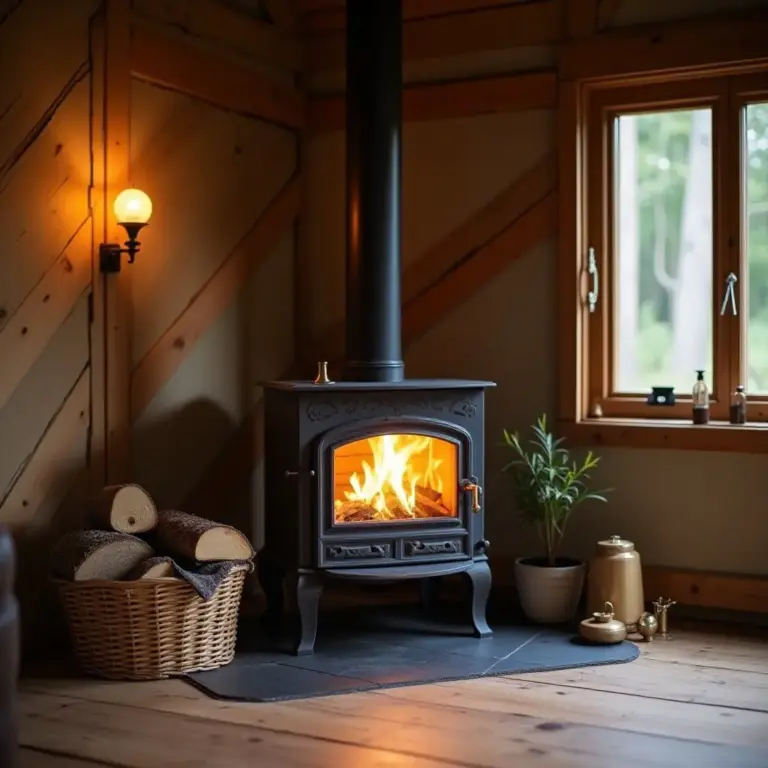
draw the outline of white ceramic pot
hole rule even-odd
[[[576,611],[582,593],[586,569],[586,563],[573,560],[565,560],[562,565],[549,567],[538,563],[543,562],[537,558],[518,558],[515,562],[515,584],[522,608],[526,616],[533,621],[540,623],[563,623],[572,619]]]

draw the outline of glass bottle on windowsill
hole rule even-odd
[[[735,392],[731,395],[730,406],[730,423],[735,425],[746,424],[747,406],[747,400],[744,385],[737,385]]]
[[[698,370],[696,380],[692,392],[693,419],[693,423],[698,425],[703,424],[708,424],[710,415],[709,398],[709,391],[704,380],[704,370]]]

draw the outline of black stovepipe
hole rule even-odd
[[[402,94],[402,0],[347,0],[346,65],[346,116],[347,245],[346,264],[347,294],[347,348],[344,378],[351,381],[402,382],[404,374],[401,346],[401,150]]]

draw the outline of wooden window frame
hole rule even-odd
[[[591,71],[581,80],[568,53],[571,79],[560,81],[560,245],[558,286],[560,367],[559,423],[561,433],[576,444],[768,453],[768,395],[750,399],[747,425],[728,424],[729,395],[740,381],[745,338],[742,315],[720,317],[719,306],[728,273],[745,274],[744,236],[741,219],[741,143],[733,139],[742,135],[743,104],[768,99],[768,61],[714,62],[709,66],[660,72],[623,73],[613,78]],[[644,397],[612,394],[610,322],[613,301],[609,273],[611,222],[605,218],[606,202],[612,200],[606,150],[612,114],[701,105],[712,106],[713,148],[713,387],[710,425],[692,425],[689,393],[677,393],[681,404],[665,409],[646,405]],[[587,270],[589,247],[595,247],[602,295],[595,312],[590,313],[586,302],[591,280]]]

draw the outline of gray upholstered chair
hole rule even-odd
[[[0,767],[5,768],[14,768],[17,764],[18,733],[17,728],[17,688],[19,669],[19,629],[18,606],[14,591],[15,566],[13,541],[7,529],[0,527]]]

